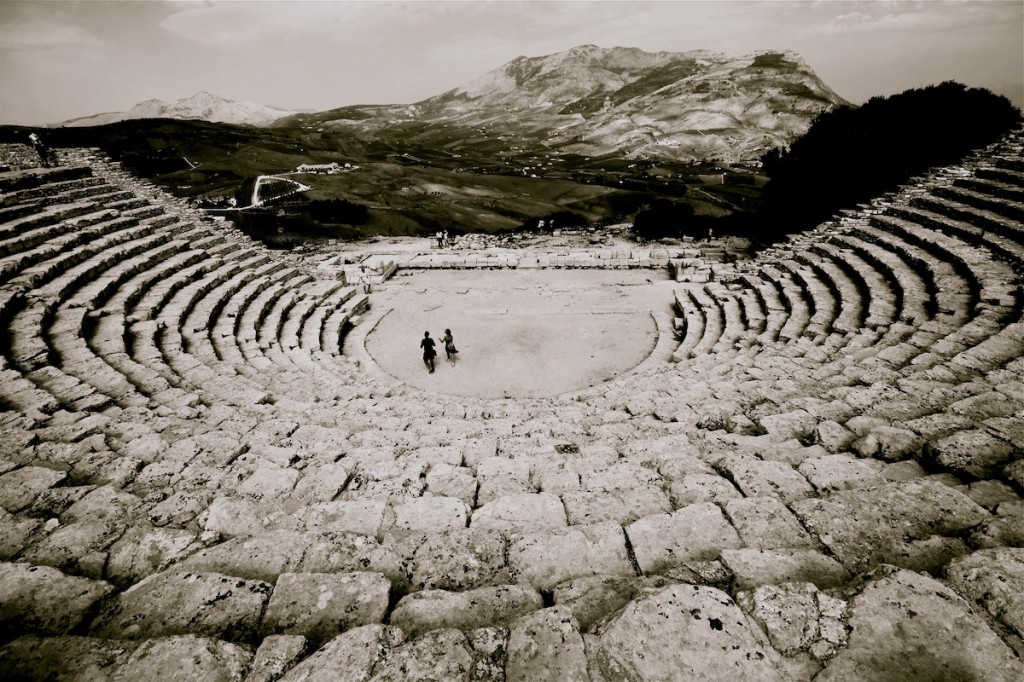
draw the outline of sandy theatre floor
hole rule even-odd
[[[405,272],[376,289],[371,299],[375,318],[384,315],[366,337],[366,350],[383,371],[407,383],[427,391],[481,398],[552,396],[592,386],[634,368],[651,353],[659,336],[652,312],[669,312],[673,284],[663,272],[642,270],[630,271],[546,270],[542,271],[439,271]],[[437,341],[438,355],[435,374],[427,372],[418,346],[425,330]],[[459,352],[455,366],[448,364],[440,340],[446,328],[452,329]]]

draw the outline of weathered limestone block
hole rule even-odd
[[[1008,484],[996,480],[974,481],[966,486],[965,494],[979,505],[991,511],[995,511],[1002,503],[1020,503],[1024,501]]]
[[[1021,403],[996,391],[990,391],[985,393],[968,397],[953,403],[949,406],[949,410],[957,414],[963,415],[977,422],[982,422],[988,419],[1009,416],[1022,409]]]
[[[487,586],[503,585],[511,583],[511,574],[505,557],[508,542],[505,534],[494,530],[475,528],[464,528],[434,533],[423,532],[393,533],[386,535],[384,545],[400,558],[406,584],[410,590],[435,589],[458,591]]]
[[[465,503],[460,499],[448,497],[421,497],[393,506],[394,518],[393,528],[397,530],[420,531],[440,531],[466,528],[467,518],[469,511]]]
[[[0,639],[5,640],[24,634],[60,635],[72,630],[86,618],[95,604],[115,591],[112,585],[105,582],[65,575],[56,569],[43,566],[35,566],[25,563],[0,563]]]
[[[1024,666],[1009,647],[992,631],[984,620],[972,612],[969,605],[953,591],[930,577],[906,570],[885,567],[868,574],[865,582],[847,595],[849,637],[847,646],[839,651],[815,680],[885,679],[892,676],[895,669],[903,679],[951,679],[1020,680],[1024,674]]]
[[[750,453],[766,461],[772,461],[786,464],[792,467],[798,467],[803,461],[824,456],[830,454],[820,444],[805,445],[799,440],[788,440],[779,443],[761,442],[750,449]],[[768,436],[757,436],[756,440],[761,441]]]
[[[1020,490],[1024,490],[1024,459],[1020,459],[1005,466],[1002,471],[1002,475],[1004,479],[1012,483]]]
[[[565,510],[561,500],[556,496],[544,493],[536,494],[520,494],[503,497],[477,508],[472,515],[471,526],[509,532],[529,532],[538,530],[559,528],[567,526]]]
[[[728,480],[716,474],[700,473],[684,475],[671,483],[669,491],[671,501],[674,507],[678,508],[697,503],[708,502],[723,505],[729,500],[742,497],[742,493]]]
[[[486,437],[484,438],[473,438],[460,440],[457,444],[461,445],[463,458],[462,465],[468,467],[474,468],[480,462],[489,457],[493,457],[497,452],[497,440],[492,437]]]
[[[508,495],[515,495],[523,493],[533,493],[534,489],[530,481],[530,465],[526,459],[513,459],[497,456],[485,459],[479,462],[476,467],[476,474],[479,485],[477,503],[482,505]]]
[[[944,570],[949,584],[966,599],[982,608],[995,619],[1015,634],[1019,642],[1024,636],[1024,548],[994,548],[976,552],[970,555],[954,559]]]
[[[872,468],[862,461],[850,456],[837,454],[818,458],[805,460],[798,468],[799,473],[806,477],[809,482],[823,495],[839,490],[846,490],[858,488],[872,487],[884,484],[884,479]]]
[[[66,474],[46,467],[26,466],[0,475],[0,507],[13,514],[31,506],[38,496],[46,490],[66,479]]]
[[[555,680],[590,682],[584,645],[578,624],[568,608],[560,606],[543,609],[519,618],[511,624],[508,641],[506,679],[510,682],[522,681]]]
[[[862,457],[877,458],[889,461],[899,461],[905,459],[917,457],[924,447],[925,441],[911,430],[883,424],[872,426],[868,432],[851,444],[850,449]]]
[[[734,528],[728,523],[717,505],[710,503],[700,503],[683,507],[672,513],[649,516],[632,523],[625,529],[640,569],[645,573],[658,573],[665,569],[691,561],[716,558],[722,549],[739,547],[742,543]]]
[[[989,514],[964,495],[943,484],[931,481],[886,484],[880,487],[837,492],[826,498],[796,502],[791,507],[795,514],[849,570],[862,571],[884,562],[920,570],[939,566],[967,549],[955,537],[990,518]]]
[[[21,555],[34,536],[45,525],[42,520],[30,518],[18,518],[0,508],[0,561],[6,561]]]
[[[672,511],[672,504],[668,495],[662,488],[654,486],[645,486],[613,490],[572,492],[562,493],[562,499],[570,525],[593,524],[607,522],[626,524],[653,514],[663,514]]]
[[[1017,547],[1024,547],[1024,500],[1013,502],[1001,502],[996,508],[996,516],[985,523],[973,529],[968,536],[969,543],[976,548]]]
[[[296,570],[312,540],[304,534],[291,531],[269,531],[259,535],[236,537],[198,551],[176,565],[176,569],[194,572],[212,572],[236,577],[273,582],[283,573]]]
[[[119,449],[122,455],[136,459],[147,464],[157,461],[161,456],[167,447],[167,443],[161,435],[154,433],[149,433],[137,437],[128,442]]]
[[[714,588],[691,585],[673,585],[635,600],[594,630],[593,642],[588,642],[588,652],[592,664],[607,680],[704,679],[715,680],[734,679],[785,680],[778,667],[778,654],[771,649],[756,626],[750,627],[745,616],[727,594]]]
[[[796,517],[775,497],[749,497],[728,501],[725,507],[726,512],[744,544],[750,547],[762,549],[789,548],[817,548],[817,543],[804,529]]]
[[[78,486],[51,488],[41,492],[35,501],[27,511],[30,515],[43,518],[58,517],[87,494],[96,488],[93,484],[84,486]]]
[[[332,533],[314,533],[306,534],[305,539],[307,546],[301,562],[294,570],[298,572],[315,573],[333,573],[363,571],[377,572],[387,576],[392,583],[398,584],[405,579],[400,564],[400,558],[390,548],[381,546],[375,538],[347,532],[334,532]]]
[[[930,453],[939,464],[957,473],[963,473],[975,479],[987,479],[996,477],[1003,465],[1021,455],[1014,446],[993,436],[982,430],[974,429],[956,432],[930,444],[929,449]]]
[[[301,477],[288,495],[286,504],[294,506],[312,504],[331,501],[343,490],[350,475],[347,469],[339,463],[326,463],[318,466],[308,466],[301,473]]]
[[[368,625],[350,630],[334,638],[289,671],[281,678],[281,682],[363,682],[369,679],[372,673],[391,649],[398,646],[405,638],[399,628],[381,625]]]
[[[714,470],[705,462],[700,459],[694,446],[690,445],[670,448],[668,453],[662,454],[656,458],[657,471],[665,481],[678,481],[690,475],[707,474],[714,474]]]
[[[574,526],[569,528],[518,534],[511,536],[508,551],[509,566],[517,583],[536,587],[540,589],[551,589],[563,582],[576,578],[605,574],[633,576],[635,572],[626,552],[626,539],[622,527],[613,522],[588,526]]]
[[[117,585],[124,586],[137,582],[147,576],[164,570],[174,563],[203,548],[196,535],[189,531],[173,529],[137,527],[131,529],[110,547],[106,570],[106,577]]]
[[[973,428],[974,422],[964,417],[944,412],[939,412],[903,422],[903,426],[913,431],[926,441],[933,442],[958,431]]]
[[[292,490],[299,479],[301,473],[294,469],[271,466],[260,467],[236,488],[237,495],[252,499],[258,502],[263,501],[279,500],[287,496]]]
[[[391,614],[390,619],[391,624],[402,629],[408,638],[414,638],[427,631],[449,628],[469,629],[487,626],[504,626],[522,614],[543,608],[543,601],[539,591],[530,588],[514,585],[478,588],[462,592],[450,592],[442,590],[427,590],[411,594],[401,599]]]
[[[580,490],[582,485],[579,474],[561,469],[549,470],[542,468],[534,474],[538,482],[539,491],[558,495],[569,492],[575,492]]]
[[[1012,415],[986,419],[982,422],[983,426],[995,435],[1014,445],[1019,450],[1024,450],[1024,421],[1023,417],[1024,409]],[[1017,396],[1024,395],[1024,382],[1020,382],[1014,388]]]
[[[496,627],[484,627],[475,629],[464,633],[474,656],[473,668],[469,676],[470,680],[483,682],[487,681],[500,682],[505,679],[505,674],[507,662],[508,629]]]
[[[112,640],[75,636],[39,637],[27,634],[0,648],[0,671],[4,671],[5,679],[18,680],[80,680],[84,682],[106,682],[138,646],[137,642],[122,640]]]
[[[399,503],[421,496],[426,486],[424,479],[426,463],[410,463],[400,460],[396,461],[380,462],[360,466],[347,485],[345,490],[340,494],[339,499],[352,501],[359,500],[380,499],[392,503]]]
[[[107,560],[107,549],[123,533],[125,520],[102,519],[95,521],[82,521],[56,527],[50,534],[40,538],[26,549],[21,555],[21,559],[37,565],[46,565],[97,579],[103,578],[103,570]]]
[[[182,473],[189,464],[175,460],[161,460],[146,465],[136,476],[130,490],[135,493],[140,494],[155,490],[169,489],[173,484],[181,483]]]
[[[778,461],[765,461],[753,457],[738,455],[730,455],[720,461],[719,466],[729,473],[732,479],[744,494],[749,497],[766,496],[777,497],[786,504],[814,495],[813,487],[792,466]]]
[[[184,634],[205,635],[240,641],[250,639],[256,632],[261,614],[270,595],[271,585],[260,581],[251,581],[214,573],[192,573],[181,571],[171,571],[152,575],[119,595],[116,600],[107,605],[91,626],[92,632],[100,637],[139,639]]]
[[[909,481],[922,478],[928,475],[926,470],[915,460],[907,460],[903,461],[886,464],[879,469],[880,476],[887,481]]]
[[[781,414],[764,416],[757,420],[762,429],[776,440],[781,441],[793,439],[802,440],[813,434],[817,421],[814,416],[805,410],[796,410],[791,412]]]
[[[823,590],[847,583],[850,578],[849,572],[833,559],[817,551],[806,549],[768,549],[743,548],[732,550],[723,550],[721,557],[722,561],[732,574],[737,589],[748,589],[762,585],[796,582],[811,582]]]
[[[458,498],[468,505],[473,506],[476,499],[478,482],[471,468],[465,467],[451,466],[447,464],[435,464],[426,475],[427,491],[435,495]]]
[[[467,681],[475,679],[481,664],[492,657],[475,652],[467,633],[451,629],[429,631],[418,639],[406,642],[387,651],[383,661],[374,668],[371,680],[382,682],[390,680],[439,680]],[[491,677],[495,681],[501,678]]]
[[[403,454],[403,458],[410,461],[421,462],[431,467],[439,465],[444,465],[454,467],[462,466],[463,460],[462,448],[452,445],[447,446],[434,446],[418,447]],[[462,416],[460,412],[459,417]]]
[[[680,581],[662,576],[592,576],[569,581],[558,586],[554,591],[554,601],[556,605],[567,607],[577,622],[580,630],[586,632],[593,625],[609,614],[618,610],[641,594],[656,591]]]
[[[242,443],[238,434],[223,430],[217,430],[190,436],[172,444],[164,454],[164,458],[188,462],[195,460],[201,463],[219,467],[225,467],[245,452],[247,446]]]
[[[624,490],[654,488],[660,489],[664,484],[664,479],[654,470],[635,464],[620,462],[610,466],[583,474],[582,481],[585,490],[591,492],[604,492]]]
[[[385,518],[389,509],[385,499],[369,499],[365,500],[337,500],[313,505],[297,513],[298,518],[304,522],[307,530],[324,533],[331,532],[350,532],[375,537],[380,533],[385,523]]]
[[[816,429],[816,441],[830,453],[836,453],[846,451],[854,441],[856,437],[853,433],[837,422],[833,420],[825,420],[817,424]]]
[[[214,491],[204,490],[175,492],[149,509],[149,520],[156,526],[185,527],[195,520],[200,514],[208,508],[215,495]]]
[[[295,665],[305,654],[308,648],[308,643],[305,637],[298,635],[272,635],[263,639],[256,652],[244,682],[274,682]]]
[[[390,582],[380,573],[284,573],[278,579],[263,618],[262,631],[265,637],[272,634],[302,635],[316,641],[327,640],[348,629],[381,622],[387,608],[390,588]]]
[[[265,532],[264,521],[265,517],[260,512],[257,505],[252,500],[220,496],[212,501],[206,513],[202,526],[204,530],[215,532],[228,537],[258,535]]]
[[[110,682],[131,682],[139,680],[193,680],[197,682],[242,682],[252,659],[252,653],[248,647],[205,637],[186,635],[152,639],[138,645],[123,664],[110,671]]]
[[[772,646],[786,657],[787,668],[795,676],[809,678],[820,670],[822,660],[834,654],[835,650],[846,642],[847,636],[845,628],[846,603],[819,592],[814,585],[806,583],[793,583],[784,585],[760,587],[751,592],[739,592],[737,602],[767,634]]]

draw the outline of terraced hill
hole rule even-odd
[[[0,176],[0,667],[11,680],[137,679],[158,676],[205,680],[434,679],[876,679],[888,677],[1014,680],[1024,677],[1024,462],[1024,294],[1024,148],[1021,131],[965,160],[703,283],[678,285],[675,357],[560,399],[489,400],[431,396],[370,372],[339,352],[339,339],[368,301],[344,280],[325,280],[288,254],[270,253],[223,223],[213,223],[86,149],[66,152],[58,169],[26,168],[23,148],[4,149],[14,168]]]

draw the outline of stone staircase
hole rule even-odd
[[[1020,267],[1024,258],[1024,136],[1019,130],[989,148],[716,275],[712,281],[677,284],[674,362],[655,363],[579,393],[554,399],[482,400],[430,396],[367,372],[341,351],[341,339],[369,303],[360,288],[253,243],[225,222],[214,222],[90,150],[64,150],[57,169],[22,168],[17,148],[0,149],[14,160],[0,177],[0,665],[11,680],[137,679],[157,674],[208,680],[418,680],[875,679],[893,675],[1020,680],[1024,647],[1024,332]],[[544,267],[632,266],[629,260],[591,256]],[[477,260],[466,255],[457,267],[502,267]]]

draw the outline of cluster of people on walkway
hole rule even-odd
[[[430,335],[429,331],[426,331],[420,345],[423,352],[423,360],[430,373],[435,373],[435,358],[437,354],[435,347],[435,341]],[[456,349],[452,333],[450,329],[445,329],[445,333],[441,340],[444,346],[448,362],[454,367],[455,363],[456,355],[459,351]]]
[[[435,238],[437,241],[437,248],[446,248],[450,244],[449,239],[449,234],[447,230],[445,230],[436,232]]]

